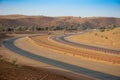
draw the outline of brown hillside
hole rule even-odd
[[[0,26],[5,27],[9,27],[13,26],[11,27],[15,26],[13,27],[22,26],[27,26],[27,27],[31,26],[35,27],[33,26],[38,27],[45,27],[60,26],[64,27],[68,26],[66,27],[74,26],[81,27],[79,26],[87,27],[85,26],[93,28],[99,27],[115,25],[116,26],[120,26],[120,18],[104,17],[94,17],[82,18],[70,16],[64,17],[65,16],[61,17],[55,17],[39,16],[33,16],[17,15],[7,15],[5,16],[0,16]]]

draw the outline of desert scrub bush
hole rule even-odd
[[[108,39],[108,37],[105,37],[105,39]]]
[[[100,27],[99,30],[100,32],[104,32],[106,28],[104,27]]]
[[[106,31],[110,31],[108,28]]]
[[[22,66],[22,65],[17,63],[17,58],[13,58],[11,61],[11,63],[17,67],[17,68],[21,68]]]
[[[12,59],[12,64],[15,65],[17,65],[17,59],[15,58]]]
[[[95,37],[96,36],[99,34],[95,33]]]
[[[102,34],[101,37],[104,37]]]
[[[22,68],[22,65],[17,63],[15,66],[18,68]]]
[[[3,58],[1,56],[0,58],[0,62],[3,62]]]

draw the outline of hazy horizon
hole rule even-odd
[[[0,15],[1,16],[17,16],[15,15],[20,16],[29,16],[27,17],[31,16],[35,17],[38,16],[51,17],[72,17],[85,18],[105,18],[103,17],[108,18],[120,18],[120,17],[113,17],[109,16],[111,17],[107,16],[90,16],[86,17],[78,16],[53,16],[41,15],[32,15],[20,14],[2,14],[4,15]]]
[[[86,17],[115,17],[120,18],[120,0],[58,0],[60,1],[56,0],[0,0],[0,15],[11,15],[15,14],[31,16],[42,16],[40,15],[54,17],[65,16]]]

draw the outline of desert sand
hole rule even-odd
[[[120,28],[115,28],[115,29],[107,31],[107,30],[103,32],[98,31],[98,30],[93,32],[89,32],[82,34],[69,37],[70,40],[75,42],[87,44],[92,45],[100,46],[109,48],[116,49],[120,50]]]

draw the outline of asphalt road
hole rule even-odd
[[[97,71],[92,70],[77,66],[70,64],[55,60],[40,56],[36,55],[32,53],[21,49],[15,46],[14,43],[15,40],[20,38],[22,37],[14,37],[16,38],[11,38],[4,41],[3,40],[3,45],[10,50],[16,53],[16,54],[20,54],[20,55],[33,59],[41,62],[46,63],[50,65],[51,65],[61,68],[72,71],[77,73],[82,74],[93,77],[103,80],[120,80],[120,77],[111,75],[109,74],[102,73]]]
[[[65,39],[65,38],[76,34],[69,34],[67,35],[56,37],[55,36],[51,37],[52,40],[66,44],[78,47],[83,48],[94,50],[104,52],[110,54],[116,54],[120,55],[120,50],[117,50],[106,48],[96,46],[86,45],[88,44],[76,43]]]

